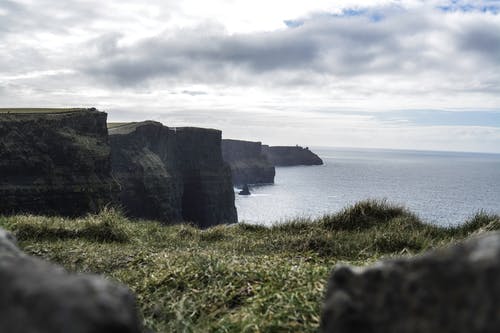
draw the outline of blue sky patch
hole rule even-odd
[[[381,113],[372,113],[376,119],[392,122],[406,122],[411,125],[424,126],[483,126],[500,128],[500,111],[453,111],[431,110],[407,110],[403,111],[392,111]]]

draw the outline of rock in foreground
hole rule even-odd
[[[418,257],[385,261],[370,268],[356,269],[343,266],[335,269],[330,279],[321,321],[321,332],[350,333],[358,332],[377,333],[449,333],[500,332],[500,232],[472,239],[445,249],[439,249]]]
[[[262,151],[266,156],[271,163],[275,166],[295,166],[304,165],[308,166],[315,165],[322,165],[323,161],[314,153],[310,151],[308,147],[304,148],[299,146],[272,146],[262,145]]]
[[[106,124],[107,115],[94,109],[74,109],[69,111],[49,113],[41,112],[22,113],[10,112],[0,112],[0,214],[25,213],[74,216],[83,215],[90,212],[97,212],[112,200],[112,194],[116,184],[111,177],[111,163]]]
[[[19,333],[107,333],[112,332],[135,333],[141,331],[140,319],[137,314],[134,296],[124,287],[117,285],[97,276],[68,274],[60,267],[24,254],[16,246],[11,235],[0,229],[0,297],[0,332]]]

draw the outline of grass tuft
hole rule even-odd
[[[106,209],[96,215],[89,215],[82,219],[77,219],[70,222],[63,218],[57,217],[38,217],[30,215],[23,215],[14,217],[14,230],[16,237],[20,240],[29,240],[38,241],[43,240],[84,239],[89,241],[104,242],[128,242],[129,236],[124,228],[125,224],[123,223],[125,219],[122,214],[113,209]]]
[[[385,200],[364,200],[344,209],[339,214],[325,216],[321,219],[321,223],[328,229],[333,230],[356,230],[358,231],[386,223],[396,218],[410,218],[416,223],[418,220],[415,215],[402,206],[390,204]]]

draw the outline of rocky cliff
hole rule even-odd
[[[298,146],[272,146],[262,145],[262,152],[274,166],[286,166],[309,165],[322,165],[323,161],[316,154],[311,151],[307,147],[305,148]]]
[[[120,184],[119,202],[129,216],[159,220],[168,223],[182,220],[191,221],[203,228],[217,224],[237,222],[237,218],[229,166],[223,162],[221,150],[221,132],[217,130],[197,128],[169,128],[157,122],[148,121],[145,122],[125,124],[110,129],[110,141],[112,149],[112,158],[113,174]]]
[[[223,158],[230,166],[232,175],[233,183],[239,186],[246,184],[263,184],[274,183],[275,169],[273,165],[269,161],[266,156],[262,153],[262,146],[260,142],[253,142],[238,140],[223,139],[222,142],[222,152]]]
[[[35,109],[19,113],[15,110],[0,110],[0,214],[25,213],[74,216],[97,211],[112,200],[112,194],[116,184],[111,177],[111,163],[106,124],[107,115],[94,109],[74,109],[63,112],[42,112]]]

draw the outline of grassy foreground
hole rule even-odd
[[[365,265],[385,256],[415,254],[430,248],[447,244],[479,232],[500,229],[500,216],[479,213],[459,228],[440,228],[423,224],[415,215],[403,208],[378,201],[365,201],[350,207],[339,213],[316,220],[296,220],[269,228],[245,224],[213,227],[207,230],[200,230],[189,225],[163,226],[154,222],[132,222],[113,210],[105,210],[101,214],[73,220],[30,216],[0,217],[0,226],[13,231],[18,238],[20,246],[28,253],[59,263],[71,271],[98,273],[126,284],[136,293],[145,325],[156,332],[315,332],[318,327],[322,299],[327,278],[334,265],[339,262]]]

